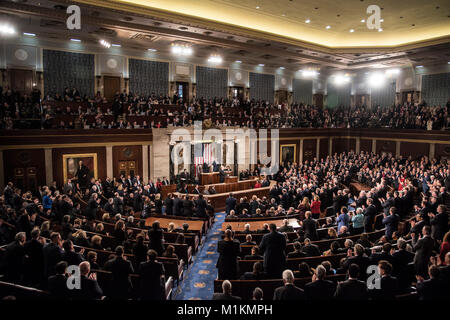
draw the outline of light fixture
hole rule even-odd
[[[303,76],[306,77],[312,77],[317,75],[318,73],[317,71],[313,70],[303,70],[301,71]]]
[[[242,61],[238,60],[234,61],[237,63],[242,63]]]
[[[376,88],[380,87],[384,84],[385,80],[385,78],[383,74],[379,72],[378,72],[371,74],[368,79],[368,82],[369,86]]]
[[[1,25],[0,26],[0,34],[5,35],[11,35],[15,34],[16,31],[15,30],[12,26],[5,24]]]
[[[415,67],[417,68],[423,68],[423,66],[422,65],[418,65],[418,66]]]
[[[158,49],[150,48],[147,50],[151,52],[156,52],[157,50]]]
[[[363,19],[362,18],[361,23],[365,23],[365,19]]]
[[[265,65],[263,64],[258,64],[258,66],[263,67]]]
[[[349,32],[352,33],[356,30],[353,29],[350,29]]]
[[[380,19],[380,22],[384,22],[384,19]]]
[[[306,22],[304,23],[308,23],[307,24],[311,22],[310,19],[308,19],[304,21]]]
[[[121,45],[119,44],[111,44],[111,46],[116,47],[121,47]]]
[[[383,30],[384,29],[380,28],[379,27],[378,32],[382,32]]]
[[[99,41],[102,46],[106,48],[110,48],[111,46],[111,44],[107,41],[103,39]]]
[[[284,70],[286,68],[282,66],[278,68],[282,69],[280,70]]]
[[[74,38],[70,39],[70,41],[77,42],[81,42],[81,40],[79,39],[72,39]]]
[[[208,62],[211,63],[218,64],[222,63],[223,60],[221,56],[217,54],[214,54],[212,55],[208,58]]]
[[[256,9],[260,9],[260,6],[256,6]]]
[[[186,44],[172,44],[172,48],[171,49],[172,53],[179,55],[187,56],[191,55],[193,51],[191,47]]]
[[[396,75],[400,73],[400,70],[398,68],[394,68],[392,69],[388,69],[384,72],[388,75]]]
[[[37,34],[24,32],[23,35],[28,36],[35,37],[36,35]]]
[[[330,29],[332,27],[328,25],[327,27],[326,25],[326,29]]]
[[[341,85],[349,82],[350,80],[351,79],[347,76],[343,75],[335,75],[333,81],[335,85]]]

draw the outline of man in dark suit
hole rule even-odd
[[[181,174],[180,172],[180,180],[185,183],[187,183],[189,178],[189,174],[188,174],[186,169],[185,168]]]
[[[198,198],[199,199],[195,200],[195,207],[196,209],[195,216],[205,218],[206,216],[206,208],[207,204],[205,200],[204,199],[202,194],[199,194]]]
[[[264,235],[261,241],[260,246],[260,251],[264,257],[264,270],[267,272],[268,276],[275,278],[275,279],[280,277],[284,269],[285,271],[286,259],[285,251],[286,245],[286,239],[284,235],[278,232],[276,225],[272,223],[269,227],[271,232],[265,235]]]
[[[366,283],[362,281],[358,280],[359,272],[360,274],[360,267],[356,264],[351,264],[348,269],[348,280],[338,283],[334,297],[338,300],[368,300],[369,297]]]
[[[182,202],[178,195],[176,194],[174,194],[173,204],[173,208],[172,209],[173,215],[177,216],[181,216],[180,204],[182,204]]]
[[[253,266],[253,271],[251,272],[246,272],[241,276],[240,280],[261,280],[266,278],[266,274],[263,271],[263,266],[261,262],[255,262]]]
[[[71,293],[72,297],[76,300],[97,300],[101,298],[103,294],[103,292],[98,283],[96,279],[89,278],[90,268],[90,264],[88,261],[84,261],[79,265],[80,271],[80,289],[73,289]]]
[[[428,226],[423,226],[422,231],[423,237],[419,237],[419,239],[417,242],[413,237],[412,243],[415,253],[414,262],[416,274],[425,278],[427,277],[428,265],[434,246],[434,240],[430,237],[431,228]]]
[[[397,210],[394,206],[389,209],[389,211],[387,215],[385,211],[383,214],[383,218],[382,223],[384,225],[386,229],[385,234],[389,241],[390,239],[391,241],[393,232],[397,231],[400,218],[397,214]]]
[[[389,214],[390,208],[395,206],[395,202],[393,196],[391,192],[388,192],[386,195],[386,200],[381,200],[382,203],[381,204],[382,207],[386,216],[390,215]]]
[[[366,208],[365,209],[363,213],[364,217],[364,232],[368,233],[373,231],[373,225],[375,221],[375,217],[377,213],[377,209],[373,203],[373,199],[372,198],[368,198],[366,202],[366,203],[368,207]]]
[[[236,204],[236,199],[234,198],[232,193],[229,193],[229,197],[226,200],[226,213],[228,216],[231,210],[235,210]]]
[[[354,247],[354,256],[351,255],[351,252],[348,253],[348,257],[346,259],[343,264],[344,269],[347,270],[349,269],[351,265],[355,264],[359,267],[358,271],[360,279],[360,280],[364,280],[366,276],[366,272],[365,272],[370,263],[370,259],[365,255],[365,251],[364,247],[360,244],[356,244]],[[362,270],[360,274],[359,270]]]
[[[26,232],[18,232],[15,236],[15,240],[6,246],[5,254],[4,252],[5,272],[6,280],[11,282],[20,283],[22,279],[24,269],[25,257],[25,251],[24,246],[26,242]]]
[[[78,182],[79,183],[81,188],[85,188],[87,187],[90,171],[88,167],[84,165],[82,160],[81,159],[78,163],[77,171],[75,174],[76,177]]]
[[[251,254],[249,255],[245,255],[244,260],[262,260],[264,259],[263,256],[259,255],[259,247],[255,244],[251,249]]]
[[[288,269],[283,271],[282,275],[284,286],[275,289],[273,300],[306,300],[306,296],[304,290],[295,286],[294,283],[294,276],[291,270]]]
[[[147,253],[147,261],[140,264],[139,267],[140,282],[139,289],[139,295],[142,300],[161,300],[164,296],[164,276],[165,272],[164,267],[162,263],[156,261],[157,255],[157,251],[150,249]]]
[[[124,250],[123,246],[117,246],[115,253],[115,257],[105,263],[104,270],[112,272],[111,291],[111,299],[127,299],[132,288],[132,285],[129,274],[135,273],[131,262],[124,259]]]
[[[304,245],[302,249],[302,252],[306,254],[307,258],[308,257],[320,256],[321,254],[319,247],[317,245],[313,244],[309,238],[305,238],[304,243]]]
[[[314,274],[312,278],[312,282],[306,284],[304,288],[306,296],[308,300],[332,300],[334,296],[336,285],[332,281],[324,280],[327,272],[324,266],[319,265],[316,269]]]
[[[225,182],[225,178],[226,174],[225,175],[224,167],[222,166],[220,166],[219,173],[219,179],[220,183],[224,183]]]
[[[70,293],[67,284],[66,270],[68,265],[66,261],[61,261],[56,264],[55,268],[56,274],[49,277],[47,282],[48,286],[48,290],[54,298],[59,299],[69,299]]]
[[[316,220],[312,218],[312,215],[310,211],[306,211],[305,215],[305,219],[301,222],[302,228],[304,232],[304,236],[312,240],[317,240],[318,236],[317,235],[317,226],[318,224]]]
[[[444,236],[448,229],[448,214],[447,214],[445,205],[439,205],[437,208],[437,215],[431,212],[427,214],[430,218],[431,230],[431,237],[435,240],[442,240]]]
[[[394,269],[393,274],[399,281],[399,285],[400,289],[406,288],[410,285],[410,281],[414,274],[410,274],[410,270],[413,271],[409,264],[413,262],[415,254],[406,250],[407,243],[404,239],[400,239],[397,241],[397,245],[398,251],[392,253]]]
[[[236,296],[233,296],[232,293],[232,286],[230,281],[226,280],[224,280],[222,284],[222,287],[223,293],[214,293],[213,296],[212,300],[223,300],[236,301],[241,300],[241,298]]]
[[[189,198],[189,196],[185,195],[182,203],[183,209],[183,216],[190,217],[192,217],[193,213],[193,209],[194,205],[192,201]]]
[[[75,252],[72,241],[70,240],[65,240],[63,243],[64,252],[62,258],[62,260],[66,261],[69,265],[78,265],[85,260],[82,254],[84,251],[84,247],[80,253]]]
[[[46,277],[48,277],[56,273],[55,267],[58,262],[62,261],[62,259],[64,252],[61,247],[62,247],[62,240],[60,234],[56,232],[52,232],[50,236],[51,242],[45,245],[43,249],[45,267]]]
[[[371,290],[371,295],[374,300],[394,300],[395,296],[398,292],[398,282],[397,278],[391,276],[392,270],[392,264],[385,260],[381,260],[378,264],[378,272],[381,278],[377,279],[379,287]]]
[[[41,284],[44,278],[44,265],[43,246],[44,240],[40,236],[40,231],[37,227],[31,231],[31,240],[26,243],[24,247],[26,255],[28,256],[27,266],[28,272],[28,279],[32,285],[36,285]]]
[[[165,212],[166,215],[173,215],[173,198],[171,193],[170,193],[166,196],[168,197],[164,200]]]
[[[416,284],[418,294],[420,300],[431,300],[429,301],[441,300],[446,297],[445,293],[448,288],[444,288],[444,283],[439,279],[440,271],[438,267],[434,265],[429,267],[428,272],[430,279],[426,280],[420,275],[417,276],[417,286]]]

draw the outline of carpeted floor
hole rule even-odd
[[[206,235],[204,243],[194,258],[193,262],[185,272],[183,281],[181,283],[177,288],[173,299],[178,300],[209,300],[212,298],[214,281],[217,277],[216,263],[219,255],[217,252],[217,243],[220,238],[220,231],[225,218],[225,213],[217,213],[215,217],[215,222]]]

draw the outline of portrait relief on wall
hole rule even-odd
[[[283,145],[280,145],[280,164],[282,164],[284,162],[288,162],[293,163],[297,161],[296,156],[296,144],[287,144]]]
[[[92,178],[98,179],[97,164],[97,153],[87,153],[85,154],[63,154],[63,174],[64,182],[65,184],[69,178],[75,183],[79,183],[81,188],[86,188]]]

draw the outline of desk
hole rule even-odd
[[[145,222],[145,226],[149,227],[153,226],[152,225],[155,221],[159,221],[160,225],[160,227],[164,229],[168,229],[170,223],[174,223],[175,227],[176,228],[180,228],[181,230],[184,223],[188,223],[189,224],[189,228],[188,230],[201,233],[203,229],[203,227],[204,221],[188,220],[182,220],[166,218],[156,217],[148,217]]]
[[[238,221],[240,222],[224,222],[222,225],[222,231],[225,231],[227,226],[231,225],[233,231],[244,231],[245,229],[245,224],[249,223],[250,225],[250,230],[253,231],[262,230],[263,226],[265,223],[269,224],[273,223],[277,225],[278,228],[282,226],[283,226],[283,220],[285,219],[280,219],[278,220],[274,220],[246,222]],[[289,225],[296,229],[300,228],[300,226],[297,221],[297,219],[288,219],[289,221]]]
[[[214,184],[219,183],[220,181],[219,172],[212,172],[210,173],[201,173],[200,176],[200,181],[201,185]]]
[[[225,183],[237,183],[238,181],[238,177],[236,176],[226,176],[225,179]]]

